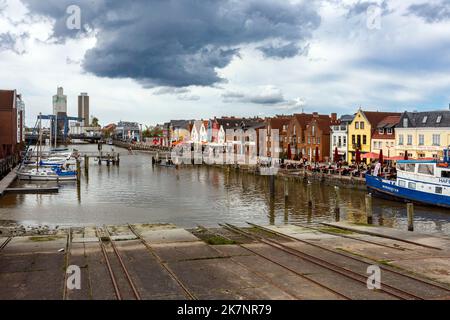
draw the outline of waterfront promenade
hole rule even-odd
[[[141,299],[322,299],[348,300],[361,299],[419,300],[426,299],[450,299],[450,277],[449,271],[450,251],[450,238],[416,234],[409,242],[387,238],[392,229],[372,227],[372,235],[358,233],[358,225],[340,224],[339,228],[327,226],[314,228],[290,225],[264,227],[252,225],[245,228],[228,225],[218,228],[200,227],[188,230],[169,224],[158,224],[116,226],[63,229],[48,235],[0,238],[0,299],[124,299],[128,300]],[[376,290],[368,289],[368,266],[377,266],[381,271],[381,288]],[[69,277],[77,268],[80,272],[79,283]]]

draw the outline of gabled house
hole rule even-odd
[[[384,157],[390,157],[395,155],[395,128],[398,124],[400,120],[400,116],[387,116],[378,123],[375,131],[372,136],[372,152],[379,154],[382,150]]]
[[[330,152],[330,157],[331,161],[334,161],[334,155],[337,147],[338,153],[339,161],[346,161],[347,157],[348,129],[349,125],[353,120],[354,115],[342,115],[336,122],[331,124],[331,138],[330,143],[331,147]]]
[[[284,145],[284,149],[287,153],[288,146],[289,144],[291,151],[291,158],[296,160],[302,158],[306,158],[308,146],[306,136],[306,129],[309,122],[315,117],[323,119],[329,119],[329,116],[316,113],[308,114],[302,113],[300,114],[294,114],[290,122],[289,122],[285,141]]]
[[[442,157],[444,148],[447,148],[450,144],[450,110],[439,110],[437,111],[411,112],[404,112],[401,116],[398,124],[396,127],[396,139],[395,148],[397,155],[403,156],[406,150],[410,158],[433,158],[437,159]]]
[[[389,116],[400,116],[400,113],[384,112],[362,111],[364,110],[359,109],[350,125],[348,131],[349,131],[348,136],[349,141],[348,146],[348,162],[351,162],[355,160],[356,150],[360,151],[361,155],[368,153],[372,151],[372,137],[377,131],[377,125],[384,119]]]

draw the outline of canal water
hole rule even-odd
[[[88,178],[82,173],[81,183],[71,182],[59,183],[60,191],[55,194],[8,194],[0,199],[0,220],[16,222],[27,225],[73,225],[71,226],[135,223],[173,223],[182,227],[194,227],[198,224],[212,226],[225,222],[244,226],[246,221],[260,224],[309,223],[329,222],[334,220],[334,210],[337,191],[339,195],[341,208],[341,220],[364,222],[365,217],[364,191],[342,188],[338,190],[333,186],[322,183],[312,184],[313,202],[313,209],[308,208],[306,194],[306,183],[298,181],[289,182],[289,197],[287,203],[284,198],[284,181],[277,179],[275,199],[270,198],[268,177],[260,176],[233,170],[229,172],[220,168],[202,166],[177,169],[157,166],[152,169],[150,153],[136,152],[130,156],[127,150],[116,148],[121,154],[120,166],[97,165],[91,158]],[[406,207],[403,203],[373,198],[374,224],[407,230]],[[450,234],[450,210],[415,206],[415,227],[418,231]],[[97,145],[80,145],[72,147],[79,150],[96,151]],[[30,182],[16,181],[15,187],[30,185]],[[111,151],[111,146],[104,146],[103,152]],[[51,186],[52,183],[34,182],[38,184]]]

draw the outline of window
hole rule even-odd
[[[434,175],[434,166],[430,164],[419,164],[418,167],[418,173],[423,174],[430,175]]]
[[[398,185],[401,187],[406,187],[406,182],[403,180],[399,180]]]
[[[346,136],[344,136],[343,139],[343,147],[345,147],[347,142],[346,141]]]
[[[412,135],[407,135],[407,143],[408,145],[412,145]]]
[[[404,163],[398,163],[397,166],[397,170],[401,171],[405,171],[406,166],[405,165]]]
[[[308,144],[311,144],[311,139],[308,135]]]
[[[406,170],[404,171],[409,172],[415,172],[415,164],[408,163],[407,165],[406,163],[406,168],[405,168]]]
[[[448,171],[442,170],[441,173],[441,177],[446,178],[450,178],[450,171]]]
[[[383,128],[379,128],[378,131],[379,134],[383,134],[384,133],[384,129]]]
[[[439,115],[436,120],[436,123],[440,123],[442,119],[442,115]]]
[[[425,124],[427,122],[428,116],[424,116],[422,120],[422,123]]]
[[[438,134],[433,134],[432,137],[432,142],[433,146],[440,146],[440,135]]]
[[[315,133],[315,126],[312,126],[312,134],[314,137]]]
[[[317,137],[317,144],[320,144],[321,139],[319,138],[321,137]]]
[[[422,146],[424,145],[424,135],[423,134],[419,134],[419,145]]]
[[[333,146],[336,146],[336,136],[333,136]]]
[[[338,138],[338,146],[341,147],[342,145],[342,138],[340,135]]]
[[[355,144],[356,143],[355,136],[356,135],[352,135],[352,144]]]
[[[355,122],[355,129],[359,129],[359,122]]]
[[[408,188],[411,189],[416,189],[416,183],[412,182],[409,182],[408,184]]]
[[[408,127],[408,118],[404,118],[403,121],[403,127],[406,128]]]
[[[435,193],[440,194],[442,194],[442,187],[437,187],[436,185],[435,189]]]
[[[339,126],[334,126],[334,130],[337,131],[339,131]]]
[[[402,145],[403,145],[404,141],[403,142],[404,138],[403,140],[403,135],[399,135],[399,143],[397,144]]]
[[[387,130],[387,134],[393,134],[393,129],[392,128],[388,128]]]
[[[366,135],[363,135],[363,144],[365,145],[367,143],[366,139]]]
[[[294,124],[293,130],[293,134],[296,135],[296,127]]]
[[[360,129],[364,129],[364,122],[360,122]]]

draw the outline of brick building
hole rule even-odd
[[[16,90],[0,90],[0,159],[2,159],[19,153],[20,147],[24,141],[25,108],[21,95],[17,94]]]

